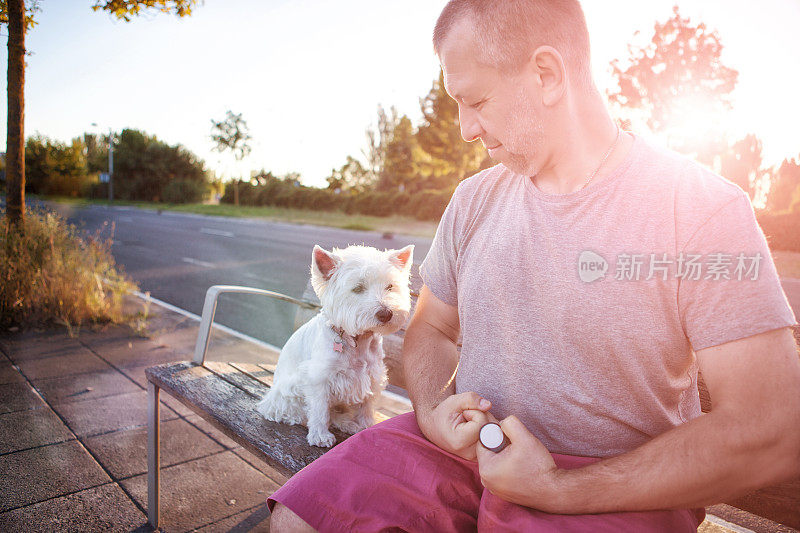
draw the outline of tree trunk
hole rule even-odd
[[[9,225],[15,224],[21,227],[24,220],[25,157],[24,140],[24,79],[25,57],[25,11],[24,0],[8,0],[8,60],[7,83],[8,107],[6,166],[6,184],[7,189],[6,204]]]

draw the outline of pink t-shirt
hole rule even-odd
[[[463,343],[456,379],[456,392],[475,391],[492,401],[495,416],[517,415],[552,453],[601,457],[624,453],[677,425],[701,415],[695,351],[796,323],[747,194],[739,187],[690,160],[636,137],[626,160],[607,177],[579,191],[562,195],[545,194],[527,178],[499,165],[464,180],[456,190],[444,214],[430,250],[419,271],[435,297],[458,308]]]

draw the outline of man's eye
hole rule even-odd
[[[390,284],[386,287],[386,290],[390,291],[393,290],[393,286],[394,285]]]
[[[352,292],[357,293],[362,293],[365,289],[365,287],[363,285],[359,284],[352,289]]]

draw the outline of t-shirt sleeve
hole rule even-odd
[[[678,304],[683,328],[692,348],[696,351],[771,330],[797,324],[794,314],[784,293],[764,235],[757,222],[749,197],[742,191],[711,215],[691,236],[682,250],[683,268],[678,271]],[[702,268],[692,268],[691,263]]]
[[[439,224],[429,251],[419,269],[420,275],[424,283],[435,296],[446,304],[453,306],[457,306],[457,290],[456,271],[458,239],[456,235],[457,229],[458,208],[457,189],[447,206]]]

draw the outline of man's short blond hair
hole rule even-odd
[[[475,31],[483,56],[479,60],[488,65],[504,71],[516,71],[530,58],[530,54],[539,46],[548,45],[559,51],[564,59],[568,75],[577,86],[588,87],[592,85],[591,75],[589,35],[583,11],[578,0],[450,0],[441,13],[434,28],[433,41],[435,52],[440,55],[442,43],[454,25],[465,17],[470,17],[475,25]]]

